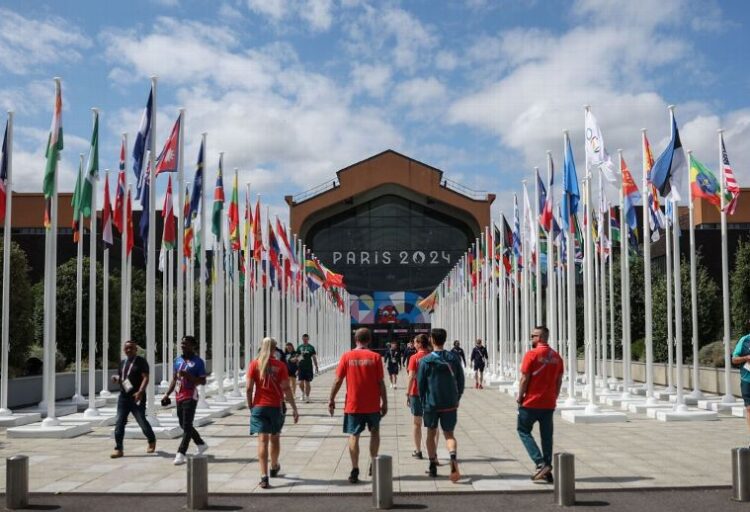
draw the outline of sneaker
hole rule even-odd
[[[154,443],[148,443],[146,453],[154,453],[156,448],[156,442],[152,442]]]
[[[123,455],[124,455],[122,450],[115,450],[111,453],[110,458],[114,459],[123,457]]]
[[[174,465],[182,465],[186,463],[186,457],[183,453],[178,452],[175,457],[174,461],[173,462]]]
[[[357,468],[353,468],[355,469],[352,469],[348,478],[349,483],[354,484],[358,483],[359,481],[359,469]]]
[[[548,475],[551,479],[552,467],[545,464],[537,469],[536,473],[532,477],[532,481],[536,483],[546,483]]]
[[[280,464],[276,467],[271,467],[270,472],[270,476],[273,477],[277,477],[279,473],[281,468]]]
[[[397,384],[394,384],[393,387],[395,389],[399,388],[398,387]]]
[[[262,476],[261,479],[259,486],[263,489],[267,489],[270,488],[269,477],[267,476]]]
[[[206,443],[199,445],[196,446],[197,450],[197,455],[200,455],[204,453],[209,449],[209,445]]]
[[[483,384],[479,384],[478,388],[481,389],[483,389]]]
[[[451,470],[449,479],[450,478],[451,482],[456,483],[461,477],[458,466],[457,460],[455,459],[451,459],[450,464],[450,468]]]
[[[437,477],[437,464],[435,460],[431,460],[429,464],[428,471],[429,476],[435,478],[433,477]]]
[[[418,451],[416,450],[412,452],[412,457],[418,459],[423,459],[423,455],[421,451]]]

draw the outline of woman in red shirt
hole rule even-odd
[[[246,394],[248,406],[251,410],[250,427],[250,434],[259,434],[258,455],[261,473],[260,487],[264,489],[270,487],[268,466],[269,450],[269,443],[271,463],[270,476],[276,477],[280,470],[279,458],[280,448],[280,435],[284,422],[284,415],[282,411],[284,396],[292,407],[293,418],[296,425],[299,417],[292,390],[289,384],[288,371],[286,365],[274,357],[277,344],[276,339],[267,337],[263,339],[258,357],[248,365]]]

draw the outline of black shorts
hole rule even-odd
[[[391,375],[397,375],[399,372],[399,366],[397,365],[390,365],[390,363],[387,367],[388,374]]]
[[[485,365],[482,361],[482,363],[477,363],[475,362],[473,367],[474,369],[474,371],[478,371],[483,372],[485,369]]]

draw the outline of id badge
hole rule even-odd
[[[180,379],[178,379],[175,386],[175,392],[178,393],[180,392],[182,385]]]
[[[125,393],[130,393],[130,392],[133,388],[133,386],[129,379],[126,379],[122,381],[122,386]]]

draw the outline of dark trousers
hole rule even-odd
[[[178,451],[179,453],[186,454],[191,438],[197,446],[205,444],[195,428],[193,424],[197,404],[197,400],[185,400],[177,403],[177,414],[180,426],[183,430],[183,436]]]
[[[117,408],[117,416],[115,430],[115,449],[123,451],[123,440],[128,417],[131,413],[133,415],[149,443],[155,443],[156,439],[153,430],[146,417],[145,401],[143,399],[140,404],[136,404],[133,396],[128,395],[121,391],[118,399]]]
[[[519,436],[530,457],[537,466],[542,464],[551,465],[553,444],[553,419],[554,409],[539,409],[519,407],[518,411],[517,430]],[[532,435],[533,425],[538,422],[539,423],[542,451],[540,452],[539,448]]]

